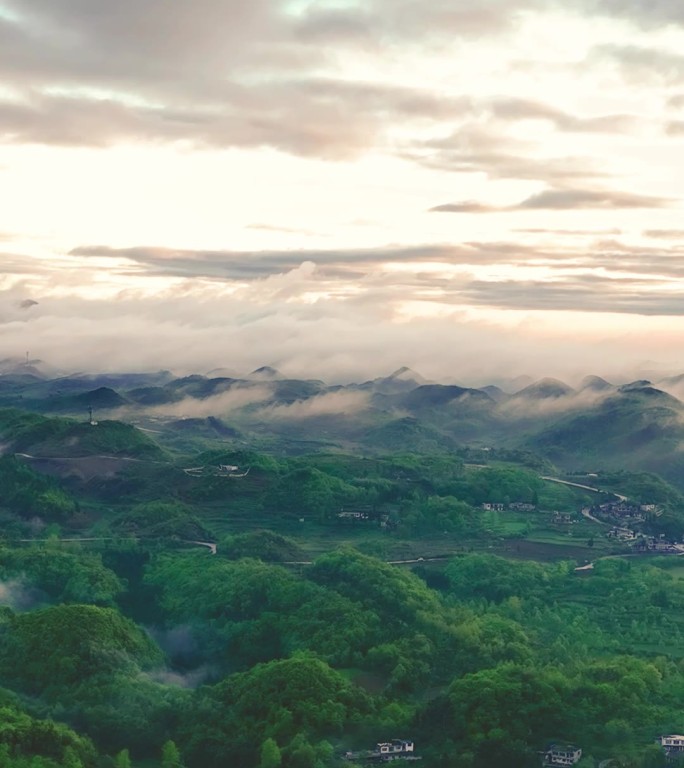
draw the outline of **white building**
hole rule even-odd
[[[684,735],[664,735],[657,738],[657,740],[663,748],[667,754],[679,753],[684,752]]]
[[[412,753],[414,750],[414,742],[405,740],[395,739],[390,742],[384,742],[376,744],[376,751],[383,755],[391,755]]]
[[[573,766],[582,758],[582,749],[574,745],[562,744],[551,744],[547,749],[544,758],[545,765],[562,766]]]

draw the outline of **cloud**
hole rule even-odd
[[[369,394],[361,392],[330,392],[303,400],[299,400],[290,404],[269,406],[258,410],[254,417],[258,419],[274,418],[279,419],[294,419],[311,418],[326,415],[340,415],[356,413],[368,409],[369,405]]]
[[[684,24],[684,10],[679,3],[668,0],[654,0],[650,3],[643,0],[603,0],[599,3],[594,0],[585,0],[579,4],[579,8],[589,13],[614,18],[623,18],[645,28],[658,27],[669,24]]]
[[[625,209],[648,208],[663,208],[672,205],[675,201],[671,199],[619,191],[589,189],[551,188],[532,195],[513,205],[497,207],[473,201],[466,201],[439,205],[429,209],[430,212],[475,213],[496,213],[526,210]]]
[[[483,0],[476,5],[451,2],[447,0],[435,0],[427,5],[419,0],[404,0],[399,4],[390,0],[370,0],[362,6],[345,8],[314,4],[298,26],[299,34],[306,40],[319,44],[323,42],[345,42],[359,46],[374,45],[381,40],[385,45],[412,44],[417,40],[448,40],[500,34],[510,29],[517,23],[520,12],[542,4],[535,0],[524,0],[520,3],[509,0]]]
[[[34,606],[39,599],[39,591],[26,585],[21,579],[12,579],[6,581],[0,582],[0,604],[8,606],[15,610],[21,611],[28,610]]]
[[[219,111],[215,106],[197,107],[134,106],[111,99],[46,96],[35,97],[29,102],[0,102],[0,138],[7,142],[35,143],[74,146],[106,147],[132,141],[155,142],[186,142],[198,148],[253,147],[271,147],[295,154],[340,159],[352,157],[372,144],[383,129],[383,119],[372,111],[358,113],[355,121],[346,120],[345,116],[352,107],[342,98],[330,100],[311,91],[306,93],[293,84],[281,83],[248,90],[236,85],[225,92]]]
[[[207,279],[206,290],[228,289],[235,304],[249,301],[253,311],[274,301],[291,301],[294,307],[302,297],[313,295],[322,298],[306,304],[312,308],[330,301],[353,303],[408,300],[429,297],[436,301],[462,298],[460,291],[473,277],[474,272],[503,265],[518,272],[513,284],[524,281],[527,267],[547,267],[551,278],[602,272],[605,283],[601,289],[606,297],[612,296],[611,284],[618,291],[625,274],[638,275],[657,281],[677,281],[684,275],[683,248],[675,243],[657,248],[629,244],[613,239],[596,239],[588,252],[584,245],[563,247],[557,242],[541,245],[523,244],[518,241],[471,241],[451,246],[435,244],[405,248],[398,246],[373,249],[347,249],[247,252],[176,251],[148,248],[103,251],[98,247],[78,249],[86,258],[104,253],[124,255],[137,261],[136,280],[148,277],[187,278],[188,282],[177,284],[171,297],[202,295],[202,289],[190,280]],[[584,233],[599,238],[612,232],[598,230]]]
[[[441,0],[433,2],[373,0],[361,8],[315,4],[296,13],[285,0],[197,0],[191,12],[184,0],[151,0],[143,4],[128,0],[106,5],[102,0],[35,0],[29,7],[19,0],[3,0],[9,14],[0,16],[0,65],[9,91],[0,102],[0,137],[7,142],[105,147],[122,142],[184,142],[199,147],[273,147],[296,155],[346,159],[378,147],[421,160],[421,153],[396,141],[396,128],[411,129],[416,138],[424,126],[461,124],[456,133],[467,143],[468,120],[509,123],[540,118],[567,132],[623,132],[631,128],[636,118],[623,114],[581,116],[529,98],[446,93],[442,87],[398,87],[395,80],[374,81],[345,72],[344,62],[359,46],[378,62],[395,57],[395,45],[428,46],[432,40],[468,39],[515,30],[525,9],[540,10],[548,4],[539,0],[487,0],[472,6]],[[500,170],[488,169],[495,176],[530,178],[567,178],[578,175],[578,158],[539,158],[533,171],[533,159],[507,152],[487,156],[483,147],[481,156],[472,158],[473,165],[501,165]],[[435,161],[457,170],[468,163],[456,146],[444,146]],[[620,55],[607,50],[601,56]]]
[[[491,100],[489,106],[492,116],[509,121],[536,120],[544,120],[550,122],[559,130],[570,132],[622,133],[628,131],[636,125],[637,119],[634,115],[624,114],[612,114],[587,117],[580,117],[540,102],[518,98],[499,98]]]
[[[541,234],[559,236],[578,236],[582,237],[589,236],[618,235],[622,234],[621,230],[616,228],[596,230],[588,229],[587,230],[575,229],[541,228],[517,228],[512,231],[527,234]]]
[[[540,418],[568,413],[577,410],[582,410],[596,406],[612,395],[610,391],[598,391],[588,389],[577,392],[573,392],[563,396],[542,398],[530,398],[515,395],[509,399],[505,400],[497,405],[497,412],[511,419]]]
[[[6,355],[25,356],[25,350],[68,371],[173,370],[180,374],[227,366],[244,372],[274,361],[285,376],[339,380],[366,380],[407,365],[436,380],[457,372],[463,381],[525,372],[561,376],[567,371],[598,369],[605,375],[656,355],[677,367],[683,309],[678,288],[684,278],[646,277],[646,281],[592,280],[563,274],[564,259],[530,249],[516,254],[513,244],[473,244],[471,262],[481,252],[484,264],[524,263],[535,260],[560,266],[553,283],[525,279],[523,270],[517,281],[479,280],[467,275],[469,267],[453,278],[426,272],[375,274],[353,294],[341,299],[327,283],[316,283],[313,290],[329,292],[327,299],[307,301],[311,285],[297,274],[290,276],[289,293],[263,292],[262,280],[241,292],[227,292],[223,283],[177,285],[162,295],[128,291],[110,301],[89,299],[75,294],[56,295],[54,286],[21,324],[0,314],[0,343]],[[228,392],[230,400],[186,401],[163,411],[174,417],[213,414],[242,405]],[[587,254],[583,248],[579,255],[595,268],[602,263],[630,268],[630,254]],[[322,400],[315,405],[323,412],[359,404]],[[641,259],[641,268],[659,272],[664,264]],[[612,329],[616,313],[623,313],[618,334]],[[16,296],[0,292],[0,306]],[[301,413],[310,412],[310,406],[301,405]],[[627,315],[638,311],[638,322]],[[683,260],[671,258],[673,268]],[[500,317],[489,308],[509,314]],[[668,314],[667,326],[658,320]]]
[[[217,670],[209,665],[204,665],[190,671],[184,672],[162,668],[154,670],[148,673],[144,673],[143,677],[157,683],[167,686],[172,686],[181,688],[194,689],[216,677]]]
[[[144,406],[145,413],[153,416],[179,418],[200,418],[225,415],[251,405],[267,401],[272,397],[273,393],[272,389],[266,386],[243,386],[239,385],[229,385],[229,390],[203,398],[187,397],[177,402],[161,404],[156,406]],[[131,408],[127,406],[121,412],[130,412]]]
[[[277,233],[282,234],[305,235],[311,235],[320,236],[320,234],[311,230],[293,228],[275,225],[258,223],[248,225],[247,229]]]
[[[558,0],[484,0],[478,2],[391,0],[292,2],[284,0],[118,0],[0,0],[0,133],[3,182],[17,186],[8,226],[33,255],[3,239],[0,261],[0,342],[8,353],[55,354],[65,367],[255,368],[278,359],[291,372],[318,370],[327,375],[414,365],[427,371],[456,365],[518,367],[544,353],[552,361],[583,353],[582,344],[563,348],[537,339],[542,324],[565,312],[561,336],[578,315],[618,315],[627,328],[662,315],[678,321],[684,261],[676,219],[677,178],[670,171],[683,104],[684,57],[673,42],[679,32],[662,26],[682,19],[678,4],[635,0],[562,3]],[[157,195],[122,219],[110,237],[95,226],[126,207],[115,204],[144,176],[154,190],[156,161],[164,156],[164,178],[178,179],[177,196]],[[239,204],[224,225],[222,189],[213,175],[233,172],[229,185]],[[33,198],[47,171],[66,200],[60,211],[48,193]],[[145,157],[144,167],[111,169],[112,145],[126,145],[115,157]],[[645,228],[638,211],[651,212],[649,241],[630,243],[630,227]],[[102,219],[79,206],[76,187],[93,191]],[[435,212],[509,215],[491,219],[426,217],[422,210]],[[630,358],[650,345],[617,341],[622,359]],[[231,408],[231,402],[183,402],[182,408]],[[93,174],[69,173],[84,158],[93,158]],[[474,349],[466,363],[444,351]],[[267,167],[261,149],[277,160],[261,175],[248,169]],[[492,242],[476,242],[478,227],[486,225]],[[311,195],[284,199],[289,184]],[[367,230],[350,230],[361,218],[373,220]],[[290,176],[276,179],[270,168],[286,168]],[[250,249],[253,242],[275,244],[267,251]],[[681,339],[664,331],[674,351]],[[285,247],[311,241],[319,247]]]
[[[684,229],[651,229],[643,231],[643,235],[646,237],[658,239],[684,239]]]
[[[600,313],[619,313],[639,315],[680,316],[684,314],[684,299],[678,294],[667,291],[653,291],[655,285],[648,279],[641,277],[604,277],[593,274],[582,273],[547,281],[518,280],[498,281],[493,280],[483,281],[475,280],[461,287],[461,298],[469,303],[513,309],[548,311],[580,311]]]
[[[289,23],[282,3],[256,0],[247,4],[238,0],[197,0],[191,8],[182,0],[151,0],[143,4],[125,0],[113,4],[96,0],[92,3],[82,0],[37,0],[27,7],[21,0],[4,0],[3,4],[12,16],[1,16],[0,40],[3,44],[0,61],[5,71],[29,77],[34,81],[43,78],[51,81],[106,82],[113,86],[138,86],[153,82],[179,90],[188,89],[213,73],[221,75],[232,71],[246,59],[255,67],[259,61],[282,64],[287,60],[292,39],[288,33]]]
[[[573,209],[604,209],[657,208],[666,207],[674,202],[670,199],[627,192],[604,190],[580,189],[548,189],[531,196],[514,206],[517,210],[528,209],[566,210]]]
[[[449,375],[455,361],[444,350],[459,350],[458,371],[537,372],[547,374],[586,356],[586,368],[600,369],[607,356],[599,340],[606,334],[612,339],[611,359],[621,363],[658,347],[665,360],[676,357],[679,319],[683,316],[684,250],[677,243],[658,242],[654,248],[603,239],[590,244],[522,244],[514,240],[405,247],[253,252],[182,251],[151,248],[114,249],[84,248],[70,258],[86,270],[90,260],[108,253],[119,266],[107,272],[120,283],[128,269],[136,278],[129,288],[112,292],[110,298],[95,298],[75,280],[80,271],[55,269],[35,277],[32,293],[41,299],[29,312],[18,309],[27,292],[21,283],[0,293],[0,343],[6,355],[24,356],[26,350],[67,370],[154,370],[169,368],[183,373],[226,367],[243,372],[274,363],[285,375],[334,380],[382,375],[406,364],[435,379]],[[188,399],[159,409],[167,417],[214,415],[270,399],[269,384],[262,392],[232,388],[204,400]],[[276,414],[340,409],[345,404],[323,398]],[[602,317],[591,321],[592,333],[557,342],[578,318]],[[602,330],[604,319],[621,316],[619,337]],[[646,332],[666,316],[671,319],[646,338]],[[533,325],[525,325],[525,317],[535,318]],[[643,329],[644,339],[634,339]]]
[[[169,144],[178,149],[273,149],[301,157],[350,162],[367,154],[393,155],[431,170],[486,174],[489,179],[536,180],[555,187],[613,175],[605,153],[582,141],[577,146],[546,140],[527,130],[529,121],[542,121],[554,134],[627,134],[657,118],[618,109],[597,112],[578,109],[570,97],[546,103],[543,89],[538,93],[519,82],[502,96],[492,83],[492,72],[510,71],[508,59],[518,54],[510,39],[531,21],[559,9],[589,16],[605,11],[583,1],[568,9],[557,0],[487,0],[474,4],[441,0],[373,0],[355,5],[324,2],[295,5],[284,0],[197,0],[190,11],[186,0],[122,0],[113,4],[99,0],[1,0],[5,13],[0,15],[0,67],[5,87],[0,93],[0,142],[102,149],[121,144]],[[584,64],[589,71],[614,66],[656,68],[675,78],[682,74],[682,59],[643,46],[598,45]],[[434,74],[444,68],[445,54],[458,39],[456,69],[469,67],[473,45],[490,38],[500,46],[495,55],[474,59],[473,83]],[[395,72],[398,53],[409,61],[431,62],[424,77],[407,77],[405,87]]]
[[[428,168],[454,172],[471,173],[483,173],[493,179],[515,179],[543,181],[550,184],[564,183],[580,179],[598,178],[608,175],[604,164],[600,165],[595,158],[587,156],[549,156],[548,152],[540,153],[540,145],[530,139],[523,139],[513,136],[499,125],[486,127],[479,120],[471,120],[464,123],[448,135],[440,138],[417,141],[401,150],[401,156]]]
[[[467,213],[485,213],[494,212],[501,209],[472,200],[464,201],[439,205],[429,209],[430,212]]]
[[[396,121],[425,123],[456,116],[459,102],[424,88],[407,88],[338,76],[337,55],[301,33],[316,11],[295,15],[284,0],[197,0],[191,12],[184,0],[151,0],[143,5],[127,0],[111,4],[66,0],[38,0],[28,8],[15,0],[4,0],[10,16],[0,15],[0,66],[9,89],[0,102],[0,137],[7,142],[105,147],[125,141],[184,142],[201,147],[273,147],[299,155],[339,159],[351,157],[379,142],[384,142]],[[327,62],[331,77],[313,75]]]
[[[440,261],[469,263],[474,255],[469,246],[425,245],[400,247],[395,246],[353,249],[310,249],[279,251],[195,251],[158,248],[141,248],[115,249],[104,246],[83,246],[72,250],[70,255],[89,258],[107,256],[122,258],[143,269],[148,275],[213,278],[222,280],[251,281],[298,270],[301,277],[317,280],[330,277],[362,277],[374,268],[390,263],[403,263],[416,264]]]
[[[585,67],[591,70],[599,63],[609,63],[615,67],[626,83],[642,82],[653,83],[674,83],[679,84],[684,73],[684,56],[673,53],[661,47],[654,47],[634,45],[603,44],[596,47],[590,51],[585,62]]]
[[[38,275],[45,274],[50,271],[50,267],[36,259],[25,255],[7,252],[0,252],[0,276],[5,275]]]

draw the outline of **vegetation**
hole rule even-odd
[[[636,504],[656,505],[635,527],[646,536],[679,538],[684,530],[684,496],[656,474],[617,470],[567,476],[583,488],[545,480],[560,475],[546,459],[516,447],[464,447],[438,423],[422,424],[437,406],[446,409],[445,424],[467,417],[457,387],[396,397],[416,414],[373,424],[374,451],[315,449],[302,439],[299,450],[282,450],[283,441],[250,436],[248,411],[239,418],[240,430],[199,419],[176,427],[164,450],[133,426],[103,419],[97,425],[10,409],[0,410],[0,432],[10,451],[0,459],[0,687],[0,768],[193,768],[236,765],[246,768],[329,768],[353,764],[340,756],[395,737],[412,737],[426,768],[482,768],[493,765],[538,767],[540,750],[553,739],[577,743],[585,752],[582,767],[613,758],[615,767],[652,768],[664,760],[653,740],[660,733],[681,732],[684,683],[684,568],[677,557],[631,556],[628,544],[607,540],[607,527],[579,513],[620,494]],[[231,385],[192,376],[125,397],[128,404],[153,395],[156,404],[212,395]],[[284,382],[277,391],[291,403],[322,385]],[[87,383],[103,402],[120,400]],[[493,405],[483,396],[476,403],[481,415]],[[178,445],[195,446],[190,454],[177,453]],[[64,395],[59,406],[84,400]]]
[[[77,513],[78,507],[75,501],[53,480],[35,471],[12,455],[0,456],[0,497],[2,506],[22,518],[40,517],[49,522],[65,522]]]
[[[79,457],[100,454],[151,459],[163,459],[163,453],[157,444],[132,426],[119,421],[107,420],[93,425],[89,423],[65,418],[51,418],[12,409],[0,409],[0,433],[4,441],[10,444],[15,451],[34,451],[36,455],[48,457]]]
[[[597,759],[611,756],[640,765],[651,765],[653,735],[680,728],[679,700],[684,692],[683,632],[684,582],[666,558],[649,563],[622,559],[602,559],[589,575],[579,575],[568,562],[542,564],[471,553],[452,559],[438,579],[422,565],[424,578],[347,548],[327,554],[299,573],[253,559],[231,560],[200,553],[159,553],[148,563],[146,580],[157,595],[161,619],[156,632],[167,655],[114,609],[83,605],[62,605],[20,613],[5,611],[0,639],[0,681],[19,692],[31,693],[42,714],[62,719],[114,755],[129,749],[133,758],[164,753],[163,764],[220,766],[232,760],[249,767],[280,758],[280,765],[333,765],[341,747],[359,748],[386,734],[413,733],[430,765],[485,766],[494,758],[524,766],[536,765],[536,752],[546,740],[560,738],[576,742]],[[194,670],[202,670],[207,684],[193,692],[176,686],[185,679],[198,679]],[[83,552],[86,571],[100,562]]]

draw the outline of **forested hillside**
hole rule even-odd
[[[664,754],[655,737],[684,730],[684,566],[679,566],[684,528],[684,500],[680,492],[654,473],[625,471],[563,474],[547,457],[516,448],[422,443],[422,450],[368,452],[313,446],[296,451],[198,420],[178,443],[129,423],[48,417],[19,409],[0,413],[5,452],[0,459],[0,706],[0,765],[39,768],[182,768],[315,768],[366,765],[370,748],[393,739],[411,739],[425,768],[535,767],[549,742],[567,742],[583,749],[582,768],[599,764],[640,768],[663,765]],[[192,378],[181,385],[195,390],[205,382]]]
[[[603,559],[590,575],[579,575],[567,561],[545,565],[478,554],[457,556],[440,569],[426,563],[412,572],[344,547],[317,558],[312,566],[283,566],[252,557],[238,560],[206,552],[156,551],[137,545],[111,544],[96,552],[74,549],[66,553],[48,543],[17,550],[7,546],[0,552],[6,602],[0,632],[0,679],[5,687],[6,715],[0,735],[9,765],[23,765],[23,756],[42,755],[41,766],[109,765],[103,754],[117,756],[127,749],[133,759],[159,759],[164,745],[173,740],[186,766],[263,766],[265,752],[280,756],[281,766],[337,765],[344,750],[362,749],[380,740],[410,734],[428,766],[491,766],[493,759],[517,766],[538,765],[537,752],[550,740],[571,740],[595,760],[613,757],[625,765],[656,766],[661,755],[650,744],[657,734],[681,728],[681,701],[684,694],[684,583],[675,560]],[[46,579],[46,561],[57,555],[53,578]],[[45,589],[61,580],[63,589]]]

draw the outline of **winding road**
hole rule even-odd
[[[140,536],[136,537],[74,537],[60,538],[55,540],[51,539],[40,539],[36,538],[24,539],[17,539],[21,543],[47,543],[48,541],[67,542],[65,543],[78,542],[111,541],[125,539],[129,539],[137,540],[143,538],[155,538],[151,536]],[[186,544],[192,544],[203,547],[208,548],[213,556],[217,553],[217,544],[212,542],[207,542],[191,540],[180,540]]]
[[[626,501],[628,497],[617,493],[613,491],[607,491],[594,487],[557,478],[546,476],[541,476],[541,479],[547,481],[591,491],[597,493],[607,493],[615,497],[620,501]]]

